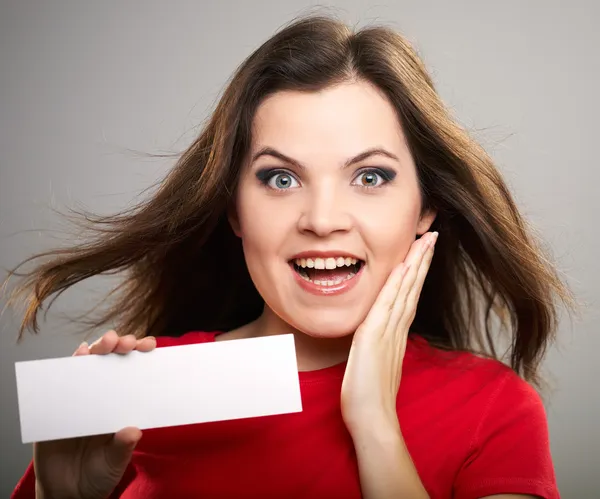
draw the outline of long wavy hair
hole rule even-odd
[[[424,209],[434,208],[438,213],[432,229],[440,232],[435,257],[423,288],[412,329],[443,349],[472,351],[497,357],[495,327],[500,326],[510,337],[509,364],[520,375],[535,384],[542,355],[558,328],[559,306],[573,304],[571,294],[541,250],[519,212],[502,177],[485,151],[454,121],[440,99],[423,64],[407,40],[393,30],[380,26],[354,30],[332,18],[312,15],[295,21],[274,35],[247,58],[235,72],[202,132],[183,154],[152,196],[130,209],[112,216],[85,216],[92,233],[86,243],[33,256],[9,273],[23,278],[10,294],[9,303],[19,302],[25,306],[19,337],[28,329],[38,332],[40,311],[71,286],[92,276],[119,273],[124,278],[107,297],[108,308],[92,321],[95,327],[111,324],[122,334],[178,336],[189,330],[230,330],[258,318],[264,305],[248,274],[240,241],[231,231],[226,215],[251,142],[252,121],[257,107],[267,96],[281,90],[314,91],[349,80],[366,80],[383,91],[397,112],[417,168]],[[34,263],[32,270],[19,272],[23,265]]]

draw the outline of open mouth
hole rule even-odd
[[[302,279],[315,285],[325,287],[336,286],[355,277],[364,265],[364,261],[353,258],[341,257],[317,258],[307,258],[295,259],[289,262],[294,270]]]

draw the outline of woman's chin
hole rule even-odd
[[[330,339],[342,338],[354,334],[357,328],[360,324],[360,321],[350,321],[346,318],[339,317],[330,319],[325,317],[315,318],[313,321],[304,316],[302,319],[294,322],[295,328],[308,336],[315,338]]]
[[[316,308],[312,307],[298,306],[277,310],[266,305],[262,316],[259,322],[263,323],[261,327],[276,331],[300,332],[307,336],[314,338],[332,339],[348,337],[354,334],[356,330],[364,320],[369,311],[368,307],[356,306],[332,306]]]

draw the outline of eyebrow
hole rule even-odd
[[[341,168],[346,168],[371,157],[379,155],[384,156],[399,162],[399,158],[397,156],[381,147],[375,147],[366,150],[359,154],[347,160]],[[264,147],[255,154],[252,159],[252,163],[253,163],[262,156],[268,156],[273,157],[292,165],[301,170],[307,169],[304,164],[282,153],[271,147]]]

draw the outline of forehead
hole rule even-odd
[[[395,110],[384,94],[374,86],[364,81],[339,84],[317,92],[282,91],[271,95],[261,103],[254,117],[252,147],[254,151],[266,146],[275,147],[292,156],[310,161],[311,155],[326,156],[351,156],[371,147],[384,147],[399,155],[406,147],[403,133]]]

